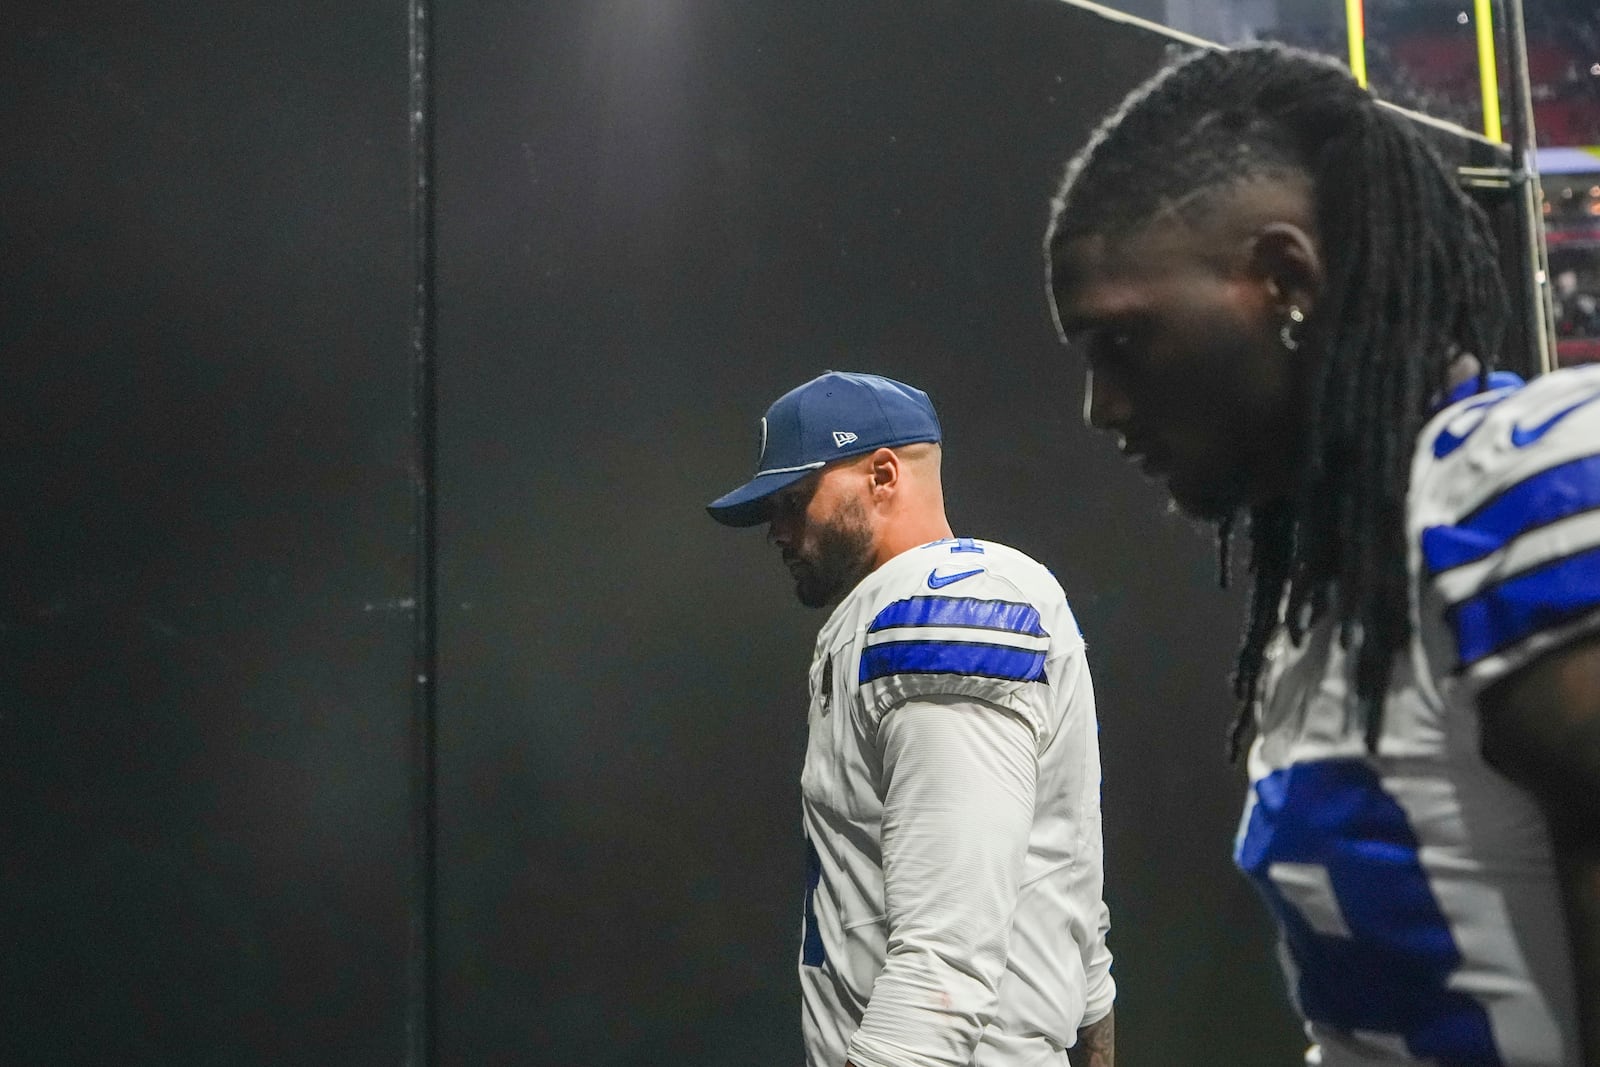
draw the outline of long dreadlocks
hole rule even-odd
[[[1104,122],[1067,166],[1045,244],[1052,268],[1068,242],[1082,237],[1131,238],[1162,209],[1183,217],[1204,209],[1209,197],[1247,179],[1294,174],[1310,176],[1326,278],[1301,342],[1319,358],[1311,385],[1306,466],[1291,497],[1249,509],[1251,597],[1233,681],[1240,708],[1229,741],[1235,759],[1249,729],[1267,643],[1281,622],[1298,645],[1312,622],[1335,610],[1342,647],[1355,649],[1355,693],[1369,751],[1376,748],[1393,657],[1411,636],[1403,522],[1412,446],[1456,356],[1475,353],[1486,369],[1505,333],[1509,311],[1488,219],[1458,188],[1449,169],[1406,120],[1382,107],[1336,63],[1308,53],[1271,45],[1201,53],[1174,62],[1137,90]]]

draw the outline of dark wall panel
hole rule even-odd
[[[1084,621],[1102,700],[1109,875],[1126,1062],[1273,1064],[1299,1055],[1263,912],[1227,859],[1243,786],[1222,756],[1238,601],[1216,591],[1210,536],[1165,513],[1160,497],[1079,424],[1080,371],[1055,344],[1043,292],[1041,240],[1054,179],[1092,120],[1159,63],[1160,41],[1050,0],[771,4],[684,2],[442,6],[439,24],[440,98],[441,610],[442,1046],[445,1063],[616,1065],[794,1063],[800,1059],[795,961],[802,879],[797,780],[804,739],[804,671],[821,615],[801,609],[762,534],[714,527],[701,505],[750,473],[758,415],[777,393],[829,367],[884,371],[927,387],[946,421],[948,498],[958,532],[1007,540],[1037,555],[1059,574]]]
[[[0,886],[0,1061],[10,1064],[395,1064],[403,1049],[406,895],[406,735],[411,591],[408,196],[405,12],[397,4],[59,4],[9,11],[0,74],[0,248],[0,347],[7,371],[0,392],[5,593],[0,623],[0,848],[7,860]]]

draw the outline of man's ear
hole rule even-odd
[[[1315,308],[1325,282],[1324,265],[1315,241],[1305,229],[1292,223],[1275,222],[1265,226],[1251,238],[1247,268],[1250,274],[1264,282],[1271,309],[1279,315],[1287,315],[1292,307],[1309,316]]]
[[[879,499],[898,488],[901,475],[900,457],[891,448],[880,447],[868,456],[866,464],[870,477],[870,489],[875,499]]]

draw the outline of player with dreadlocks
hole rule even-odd
[[[1406,1063],[1600,1066],[1600,367],[1558,371],[1529,382],[1488,370],[1506,340],[1509,313],[1489,224],[1411,123],[1375,101],[1337,63],[1274,45],[1196,54],[1172,64],[1133,93],[1068,164],[1046,239],[1054,311],[1063,334],[1087,359],[1086,419],[1166,484],[1180,509],[1218,525],[1224,566],[1235,515],[1247,519],[1254,587],[1234,681],[1241,708],[1231,739],[1234,752],[1252,732],[1249,794],[1235,853],[1280,922],[1292,995],[1324,1067]]]

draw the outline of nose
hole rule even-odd
[[[1125,392],[1109,377],[1103,373],[1097,377],[1093,369],[1086,370],[1083,420],[1088,427],[1104,431],[1119,431],[1128,421],[1131,415],[1131,405]]]

